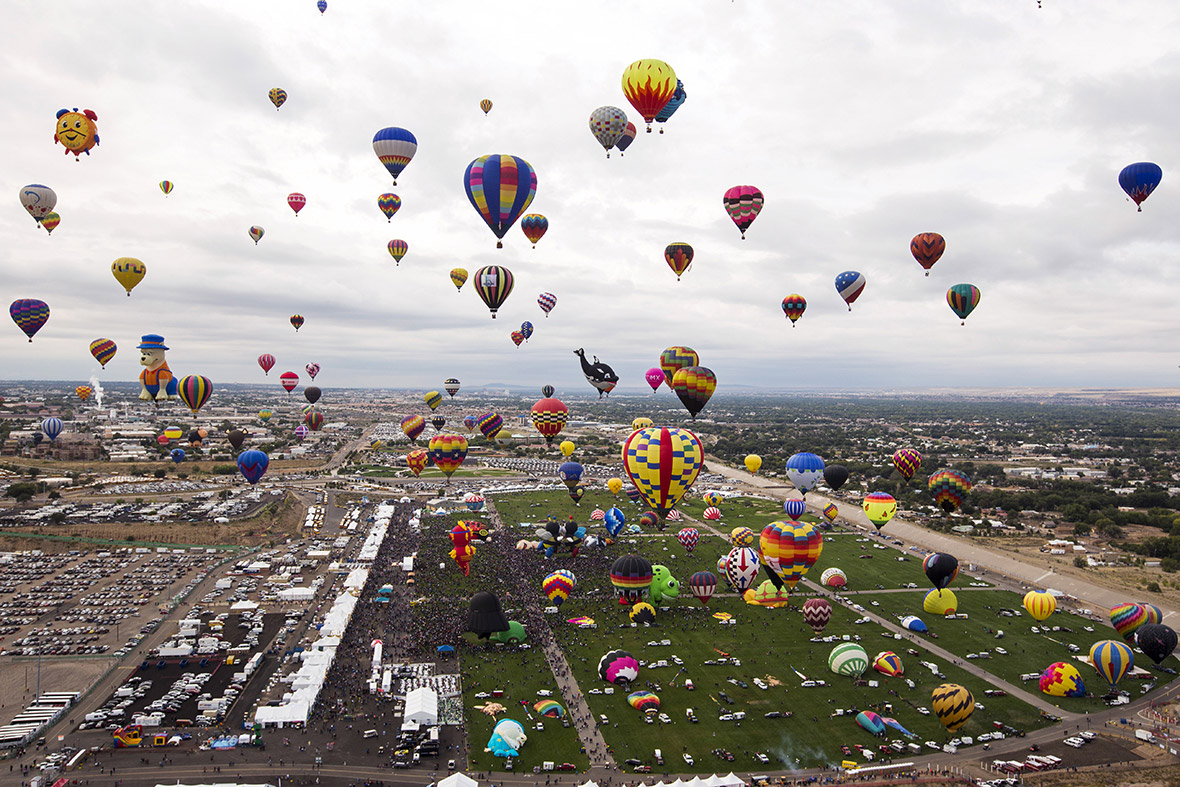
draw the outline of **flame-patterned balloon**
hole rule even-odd
[[[642,59],[634,62],[627,67],[622,76],[621,84],[623,92],[627,99],[647,123],[647,132],[651,133],[651,124],[657,115],[674,96],[678,80],[674,71],[666,62],[655,59]]]

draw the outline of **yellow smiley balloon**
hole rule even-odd
[[[100,143],[97,131],[97,114],[88,109],[80,112],[76,108],[72,110],[62,109],[58,111],[54,139],[65,147],[67,154],[72,153],[77,157],[84,152],[89,156],[89,151]]]

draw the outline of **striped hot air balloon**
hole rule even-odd
[[[401,206],[402,202],[398,195],[391,193],[384,193],[379,196],[377,201],[379,209],[387,218],[387,223],[391,222],[392,217],[397,213]]]
[[[514,284],[514,276],[510,270],[502,266],[485,266],[476,271],[474,278],[474,285],[479,296],[489,309],[494,320],[497,312],[511,294]]]
[[[10,306],[10,316],[14,322],[29,338],[30,344],[35,335],[47,321],[50,315],[49,306],[43,301],[35,299],[19,299],[12,302]]]
[[[190,408],[191,412],[195,415],[199,410],[209,399],[213,392],[213,383],[209,378],[198,375],[188,375],[178,380],[178,394],[183,403]]]
[[[521,228],[527,239],[533,244],[534,250],[537,242],[545,235],[549,223],[547,218],[540,214],[528,214],[523,216],[520,219]]]
[[[764,205],[764,195],[757,187],[746,185],[740,185],[728,189],[723,196],[723,203],[726,211],[741,233],[741,238],[745,240],[745,232],[757,217]]]
[[[874,670],[889,677],[899,676],[903,674],[904,670],[902,662],[899,656],[895,653],[891,651],[884,651],[877,654],[874,658],[872,664]]]
[[[1092,645],[1089,652],[1090,661],[1097,671],[1113,688],[1134,665],[1134,658],[1132,650],[1124,643],[1112,640],[1103,640]]]
[[[460,466],[466,458],[468,447],[467,439],[460,435],[448,434],[440,434],[433,437],[429,442],[429,453],[432,463],[446,476],[448,484],[451,476]]]
[[[537,175],[531,165],[522,158],[508,155],[484,155],[470,163],[464,175],[464,188],[472,205],[498,239],[497,248],[503,248],[502,238],[533,201],[537,187]]]
[[[688,430],[673,428],[649,427],[632,433],[623,444],[622,455],[624,468],[643,499],[661,516],[665,516],[680,501],[696,479],[704,460],[703,446],[697,436]]]
[[[380,130],[375,134],[372,142],[374,153],[393,178],[393,185],[397,185],[397,179],[416,153],[417,143],[415,136],[409,131],[403,128],[395,127],[388,127]]]
[[[933,690],[931,698],[931,708],[949,732],[954,732],[963,726],[975,711],[975,702],[972,693],[960,684],[940,684]]]
[[[117,345],[112,340],[104,338],[99,338],[90,343],[89,348],[92,355],[100,364],[102,368],[113,359],[117,351]]]
[[[653,576],[652,564],[645,558],[634,554],[622,555],[614,561],[610,570],[610,581],[619,593],[619,604],[633,604],[641,600],[652,582]]]
[[[1038,622],[1045,620],[1056,610],[1057,604],[1055,598],[1046,591],[1032,590],[1025,594],[1023,601],[1023,605],[1030,615]]]
[[[829,656],[828,662],[829,668],[833,673],[854,677],[858,677],[869,667],[869,661],[867,653],[863,647],[853,642],[842,642],[834,647]]]
[[[1147,611],[1140,604],[1128,602],[1113,607],[1110,612],[1110,619],[1113,626],[1126,642],[1133,642],[1134,632],[1138,627],[1147,622]]]
[[[894,467],[901,476],[908,482],[912,479],[920,467],[922,459],[921,455],[917,450],[909,448],[903,448],[896,451],[893,455],[892,459]]]
[[[832,614],[832,608],[830,602],[822,598],[814,598],[806,600],[801,608],[805,622],[810,626],[817,635],[821,633],[829,622]]]
[[[813,524],[790,521],[778,521],[770,524],[762,531],[760,541],[762,561],[778,576],[788,588],[792,589],[818,559],[822,552],[823,541],[822,534]]]

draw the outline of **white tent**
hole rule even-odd
[[[438,782],[438,787],[478,787],[478,782],[474,780],[462,773],[457,772]]]
[[[584,783],[577,787],[600,787],[597,783],[591,780]]]
[[[280,601],[310,601],[314,596],[314,590],[310,587],[292,587],[278,591],[278,597]]]
[[[411,690],[406,696],[404,718],[405,722],[412,722],[422,725],[432,726],[438,724],[438,695],[434,690],[428,687],[421,687]]]
[[[745,787],[746,783],[738,777],[731,771],[727,776],[721,778],[722,780],[719,784],[723,787]]]
[[[230,611],[234,612],[250,610],[255,610],[259,607],[258,603],[247,600],[242,600],[235,603],[230,607]]]

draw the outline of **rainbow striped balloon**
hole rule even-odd
[[[822,552],[823,542],[822,534],[812,524],[792,521],[778,521],[770,524],[762,532],[760,540],[762,562],[783,579],[783,583],[791,590],[818,559]]]
[[[502,238],[533,201],[537,187],[537,174],[525,159],[509,155],[485,155],[476,159],[469,164],[464,176],[464,185],[469,201],[498,239],[497,248],[503,248]]]
[[[1110,620],[1116,631],[1128,642],[1132,642],[1135,630],[1140,626],[1148,621],[1148,613],[1141,604],[1128,602],[1113,607],[1110,612]]]
[[[213,384],[209,378],[197,375],[190,375],[182,378],[178,381],[178,393],[180,398],[191,411],[195,415],[211,396],[213,391]]]

